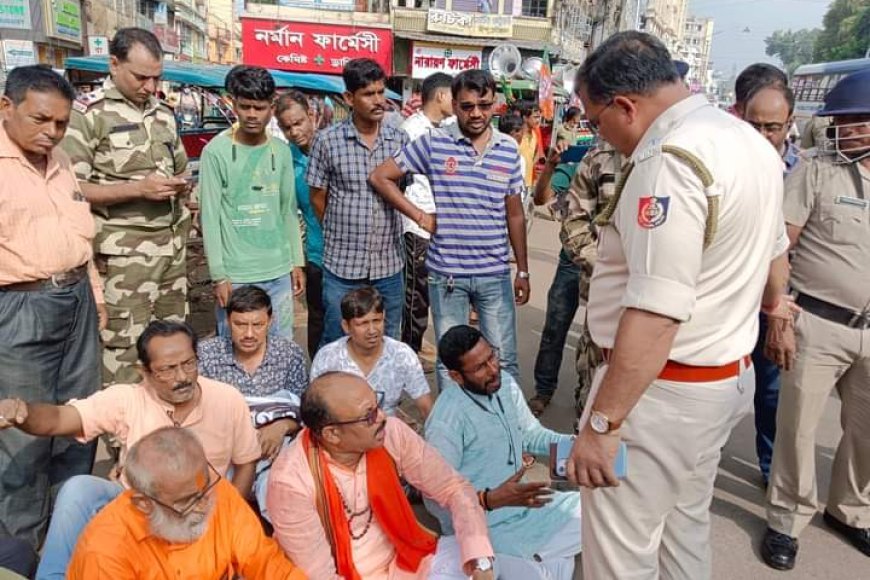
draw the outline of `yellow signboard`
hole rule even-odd
[[[506,15],[460,12],[437,9],[429,9],[427,17],[427,31],[448,34],[475,37],[500,38],[511,38],[513,33],[512,15]]]

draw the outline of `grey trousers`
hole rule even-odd
[[[89,281],[85,278],[72,286],[50,290],[19,292],[0,291],[0,398],[20,398],[25,401],[60,404],[74,398],[84,398],[96,392],[100,385],[100,354],[97,315]],[[11,536],[25,540],[36,549],[43,538],[50,513],[51,497],[65,480],[74,475],[91,473],[97,444],[80,444],[68,438],[33,437],[13,428],[0,431],[0,537]]]

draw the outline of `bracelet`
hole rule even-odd
[[[486,493],[482,490],[478,491],[477,492],[477,496],[479,504],[482,508],[485,508],[484,493]]]
[[[486,511],[492,511],[492,509],[489,504],[488,501],[488,493],[491,491],[490,488],[485,488],[482,495],[483,502],[483,506]]]
[[[424,212],[421,210],[420,209],[418,216],[415,220],[415,223],[419,225],[422,220],[423,220],[425,216],[425,212]]]

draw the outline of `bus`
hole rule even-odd
[[[792,76],[792,87],[795,97],[795,120],[800,128],[823,106],[825,96],[836,84],[840,79],[849,74],[870,67],[870,58],[860,58],[856,59],[803,65],[798,67]]]

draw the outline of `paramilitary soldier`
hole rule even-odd
[[[91,202],[98,228],[95,240],[95,259],[103,277],[108,323],[103,333],[103,382],[137,383],[135,340],[152,319],[184,319],[187,313],[186,243],[190,224],[190,214],[182,198],[190,189],[183,175],[187,165],[187,158],[177,133],[173,111],[154,96],[162,71],[162,50],[158,40],[151,32],[136,27],[118,30],[110,44],[110,76],[99,90],[81,98],[75,103],[69,129],[62,145],[71,158],[85,197]]]
[[[819,115],[833,118],[827,148],[810,150],[786,180],[783,211],[794,253],[792,260],[791,286],[802,310],[794,326],[784,324],[768,329],[768,354],[783,367],[767,506],[768,529],[762,544],[762,558],[771,567],[785,570],[794,567],[799,535],[818,511],[815,459],[815,434],[832,389],[836,387],[842,402],[840,417],[843,433],[835,454],[824,522],[870,557],[870,387],[870,356],[867,345],[870,340],[870,140],[870,68],[845,77],[831,90]]]

